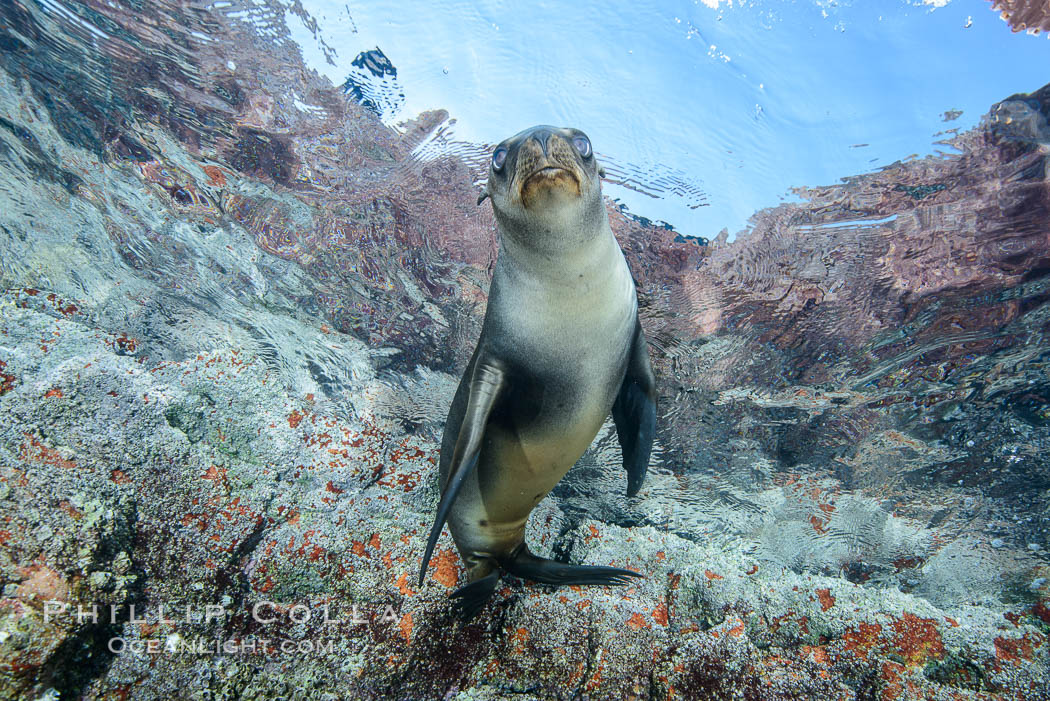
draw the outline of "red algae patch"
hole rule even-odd
[[[514,654],[519,655],[524,654],[526,649],[526,645],[529,639],[529,630],[525,627],[519,627],[509,636],[508,641],[514,645]]]
[[[52,600],[67,601],[70,593],[69,585],[63,577],[56,571],[44,565],[37,564],[19,571],[26,577],[18,586],[18,596],[23,599]]]
[[[825,666],[829,664],[829,657],[826,648],[819,646],[814,646],[804,645],[800,648],[803,654],[811,656],[816,663]]]
[[[940,660],[947,656],[947,652],[935,620],[922,618],[910,613],[906,612],[885,627],[878,624],[859,623],[857,627],[849,630],[841,637],[844,643],[842,652],[851,653],[860,660],[868,660],[870,652],[874,651],[878,654],[889,655],[898,660],[904,668],[913,668],[921,666],[932,660]]]
[[[402,595],[406,597],[414,596],[417,592],[408,586],[407,581],[408,576],[407,573],[402,573],[395,583]]]
[[[869,651],[873,649],[879,642],[879,638],[882,628],[880,624],[869,624],[861,622],[856,629],[849,630],[842,636],[845,643],[844,651],[849,652],[854,652],[856,656],[862,659],[867,659]]]
[[[651,627],[642,614],[636,612],[628,619],[627,624],[629,627],[635,630],[639,630],[643,628],[649,628]]]
[[[293,410],[291,414],[288,417],[288,423],[291,428],[297,428],[300,423],[305,415],[297,410]]]
[[[996,659],[1003,661],[1008,661],[1012,663],[1016,666],[1021,666],[1022,660],[1029,661],[1032,659],[1033,647],[1026,635],[1017,639],[1008,639],[1000,637],[996,637],[993,642],[995,649]]]
[[[923,619],[909,613],[904,613],[901,618],[890,625],[895,634],[892,643],[894,647],[905,659],[907,666],[912,667],[925,663],[929,658],[942,659],[945,655],[945,649],[940,634],[933,619]]]
[[[455,552],[449,549],[443,549],[432,557],[433,572],[432,577],[435,581],[449,588],[456,586],[459,580],[458,560]]]
[[[835,603],[835,597],[830,594],[830,589],[826,588],[819,588],[815,590],[821,606],[822,611],[826,611],[833,607]]]
[[[881,666],[881,675],[884,682],[881,695],[882,701],[890,701],[901,698],[905,688],[901,678],[902,673],[905,669],[904,665],[891,661],[884,661]]]
[[[37,440],[31,433],[26,432],[22,435],[27,439],[21,446],[19,452],[19,458],[27,462],[33,462],[50,465],[67,469],[73,469],[77,467],[73,461],[64,459],[58,450],[47,447]]]
[[[406,642],[411,642],[411,635],[413,628],[413,618],[411,612],[406,612],[401,618],[399,624],[400,633]]]
[[[1050,601],[1043,600],[1036,604],[1032,607],[1032,614],[1050,626],[1050,606],[1047,605]]]
[[[666,602],[662,602],[652,611],[652,618],[658,625],[666,627],[668,624],[668,610]]]

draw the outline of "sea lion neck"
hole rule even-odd
[[[609,234],[608,216],[599,189],[576,199],[553,207],[527,210],[513,208],[507,212],[494,206],[494,212],[501,242],[507,242],[512,250],[522,249],[524,254],[533,253],[537,255],[556,256],[571,255],[576,249],[585,248],[593,242]]]
[[[607,224],[585,238],[578,239],[571,245],[549,246],[523,245],[513,237],[501,236],[496,272],[520,281],[531,280],[538,284],[576,287],[582,284],[588,284],[595,278],[603,275],[623,256],[615,239]]]

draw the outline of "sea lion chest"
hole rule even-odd
[[[491,494],[501,493],[511,500],[514,492],[528,492],[527,509],[532,509],[537,493],[542,498],[587,449],[609,413],[621,385],[636,322],[637,309],[634,284],[619,247],[614,248],[605,263],[560,284],[511,275],[497,268],[486,323],[499,331],[485,336],[498,340],[490,350],[507,364],[511,384],[489,421],[479,478],[489,484]]]

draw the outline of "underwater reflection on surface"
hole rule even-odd
[[[377,115],[390,126],[430,109],[446,109],[450,122],[416,154],[422,158],[451,153],[470,159],[479,143],[492,145],[530,124],[577,124],[593,138],[610,169],[605,191],[642,217],[672,223],[680,233],[712,239],[725,227],[733,238],[756,210],[793,198],[790,188],[837,182],[841,177],[873,171],[902,159],[953,150],[942,140],[976,125],[990,104],[1010,94],[1033,90],[1045,83],[1050,44],[1042,37],[1013,34],[985,0],[856,2],[796,1],[613,3],[399,3],[396,9],[383,3],[347,4],[333,0],[308,0],[302,4],[316,26],[290,11],[286,21],[309,66],[339,86],[349,77],[363,86]],[[366,72],[356,63],[379,51],[387,70]],[[485,178],[483,156],[475,177]]]

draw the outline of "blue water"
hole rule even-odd
[[[712,0],[667,3],[605,2],[554,3],[458,2],[345,3],[335,0],[306,0],[301,4],[318,23],[315,34],[291,11],[286,19],[308,65],[338,85],[354,72],[351,62],[362,52],[379,48],[396,68],[402,100],[382,117],[391,126],[431,109],[446,109],[454,122],[449,139],[489,145],[538,122],[574,126],[585,130],[612,168],[610,181],[605,190],[637,215],[670,223],[683,234],[713,238],[725,227],[733,237],[756,210],[792,198],[792,187],[824,185],[901,160],[951,149],[937,143],[952,131],[973,127],[992,103],[1014,93],[1034,91],[1050,78],[1050,44],[1045,37],[1014,33],[985,0],[735,2]]]

